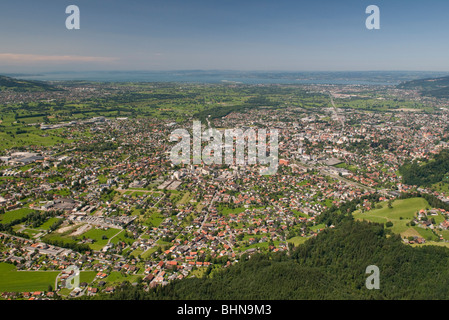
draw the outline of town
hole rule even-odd
[[[0,127],[3,140],[0,155],[0,266],[12,278],[40,271],[40,277],[23,290],[3,290],[2,297],[10,299],[41,299],[68,298],[111,293],[124,281],[142,284],[146,290],[188,277],[202,277],[244,260],[257,252],[288,252],[331,226],[319,222],[319,217],[324,211],[367,196],[376,197],[376,202],[362,201],[354,215],[360,219],[379,218],[374,212],[411,203],[417,199],[399,200],[401,194],[411,192],[427,193],[444,204],[449,203],[449,178],[429,187],[404,184],[400,170],[404,164],[415,160],[426,161],[448,147],[449,135],[447,129],[449,110],[445,101],[422,98],[412,90],[355,86],[290,86],[221,84],[217,85],[165,85],[70,84],[63,82],[58,91],[18,93],[11,91],[0,95],[4,110]],[[203,119],[203,130],[212,127],[223,133],[228,129],[260,128],[279,131],[278,170],[274,175],[260,175],[261,163],[172,163],[169,152],[177,144],[169,138],[175,130],[191,131],[194,119]],[[433,208],[421,197],[415,207],[392,223],[406,244],[419,244],[435,242],[449,243],[449,212],[442,207]],[[81,269],[80,287],[69,290],[66,281],[71,275],[66,270],[70,265]],[[226,112],[214,114],[211,107],[222,107]],[[36,103],[40,104],[39,112],[33,111]],[[208,107],[197,109],[200,102]]]

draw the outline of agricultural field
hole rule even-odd
[[[100,250],[108,243],[111,238],[118,234],[122,230],[118,229],[110,228],[106,230],[105,230],[98,228],[93,228],[78,237],[80,239],[90,239],[94,240],[94,243],[88,245],[94,250]]]
[[[48,220],[38,227],[38,229],[47,230],[54,224],[60,220],[61,220],[60,218],[56,218],[52,217],[54,218],[49,218]]]
[[[218,209],[218,213],[227,216],[225,215],[234,214],[238,214],[243,212],[247,209],[243,207],[232,208],[224,206],[219,206]]]
[[[416,236],[421,237],[427,240],[434,241],[439,238],[429,229],[425,229],[417,225],[413,226],[409,223],[414,219],[417,214],[417,212],[423,209],[429,209],[430,207],[427,201],[423,198],[411,198],[407,199],[397,200],[392,203],[392,208],[388,208],[387,202],[380,203],[381,208],[368,211],[363,213],[359,211],[353,213],[354,218],[361,220],[365,220],[385,224],[390,221],[394,225],[390,228],[392,232],[399,234],[404,238]],[[437,224],[444,220],[443,216],[439,215],[434,218]],[[449,233],[436,231],[439,233],[443,233],[443,238],[448,239]]]
[[[47,291],[50,285],[54,287],[56,276],[60,273],[57,271],[17,271],[14,265],[6,263],[0,263],[0,292],[16,292],[39,291]]]
[[[129,275],[128,274],[115,271],[113,271],[103,280],[109,284],[107,285],[116,285],[121,283],[124,281],[128,281],[131,283],[136,282],[138,278],[144,278],[142,277],[144,276],[135,274]]]
[[[68,143],[73,141],[62,136],[63,129],[57,129],[49,131],[42,131],[37,123],[44,123],[43,117],[36,117],[23,115],[23,118],[18,118],[11,113],[4,113],[2,116],[3,120],[0,126],[0,149],[4,149],[17,148],[27,146],[52,146],[57,144]]]
[[[28,208],[22,208],[20,209],[9,211],[4,214],[0,214],[0,223],[5,224],[9,223],[15,220],[24,218],[25,217],[34,211]]]
[[[356,97],[358,98],[346,99],[335,99],[335,103],[338,108],[347,108],[382,112],[396,110],[413,110],[411,111],[429,110],[431,111],[432,109],[418,102],[393,99],[382,99],[380,100],[376,98],[364,98]]]

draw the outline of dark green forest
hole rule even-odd
[[[411,163],[404,164],[400,169],[400,173],[402,174],[402,178],[404,183],[409,185],[426,186],[430,186],[435,183],[439,182],[446,178],[449,171],[449,150],[443,150],[432,159],[424,163],[419,163],[415,161]]]
[[[420,93],[425,96],[431,96],[437,98],[449,98],[449,77],[439,77],[441,78],[421,79],[404,82],[398,85],[397,88],[404,89],[415,89],[420,90]]]
[[[4,76],[0,76],[0,91],[6,89],[18,92],[39,91],[53,91],[60,90],[51,85],[44,82],[38,81],[31,81],[21,80]]]

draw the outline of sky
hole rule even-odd
[[[142,70],[248,70],[279,71],[371,71],[376,70],[449,71],[449,1],[435,0],[317,0],[313,1],[293,0],[220,0],[121,0],[2,0],[0,4],[0,73],[16,73],[61,71]],[[80,30],[67,30],[65,23],[68,16],[65,11],[68,5],[77,5],[80,10]],[[365,12],[368,5],[377,5],[380,10],[380,30],[368,30],[364,24],[369,15]]]

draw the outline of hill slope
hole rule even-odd
[[[404,164],[399,170],[402,175],[403,183],[410,185],[413,185],[429,187],[433,184],[442,181],[448,175],[449,171],[449,152],[447,149],[443,149],[439,154],[434,155],[433,159],[429,161],[419,164],[415,162]]]
[[[398,85],[397,84],[397,88],[404,89],[419,90],[422,95],[428,96],[432,96],[438,98],[449,98],[449,76],[447,77],[433,78],[414,80],[405,82]]]
[[[13,78],[0,75],[0,91],[9,90],[18,92],[41,91],[53,91],[58,90],[57,88],[44,82],[39,81],[35,81],[23,80]]]

